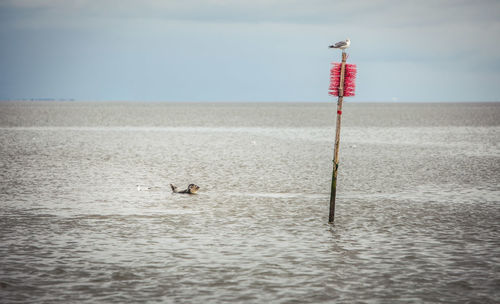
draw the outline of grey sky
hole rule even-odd
[[[284,0],[231,1],[227,0],[159,1],[104,0],[99,1],[81,0],[0,0],[0,99],[30,98],[34,97],[73,98],[87,100],[246,101],[327,101],[332,99],[327,95],[330,62],[339,60],[341,52],[328,49],[329,44],[348,38],[352,39],[348,62],[358,64],[357,96],[348,99],[354,101],[500,101],[500,1],[409,1],[375,0],[370,1]]]

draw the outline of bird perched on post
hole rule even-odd
[[[346,39],[345,41],[341,41],[334,44],[335,45],[330,45],[329,48],[335,48],[342,49],[343,51],[350,46],[350,39]]]

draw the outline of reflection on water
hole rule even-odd
[[[500,298],[500,125],[500,106],[496,104],[424,105],[346,105],[340,155],[339,185],[335,226],[327,224],[334,130],[335,104],[214,104],[197,106],[197,111],[186,111],[194,105],[125,103],[0,103],[0,297],[2,303],[134,302],[143,301],[199,303],[212,302],[286,303],[290,302],[391,303],[497,303]],[[182,188],[193,182],[202,187],[197,195],[171,194],[170,182]],[[150,191],[137,191],[137,184],[153,187]]]

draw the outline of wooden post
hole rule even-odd
[[[335,145],[334,149],[333,168],[331,188],[330,204],[329,219],[329,223],[334,223],[335,205],[336,193],[337,179],[337,175],[339,162],[338,153],[339,152],[340,136],[341,119],[342,111],[342,106],[344,91],[345,63],[346,65],[346,53],[342,51],[342,58],[340,78],[340,83],[338,91],[337,115],[336,128]]]

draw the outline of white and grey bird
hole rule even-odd
[[[137,187],[137,191],[148,191],[152,189],[152,187],[146,186],[142,186],[138,184],[136,185]]]
[[[329,48],[335,48],[344,50],[350,46],[350,39],[346,39],[345,41],[341,41],[334,44],[335,45],[330,45]]]

